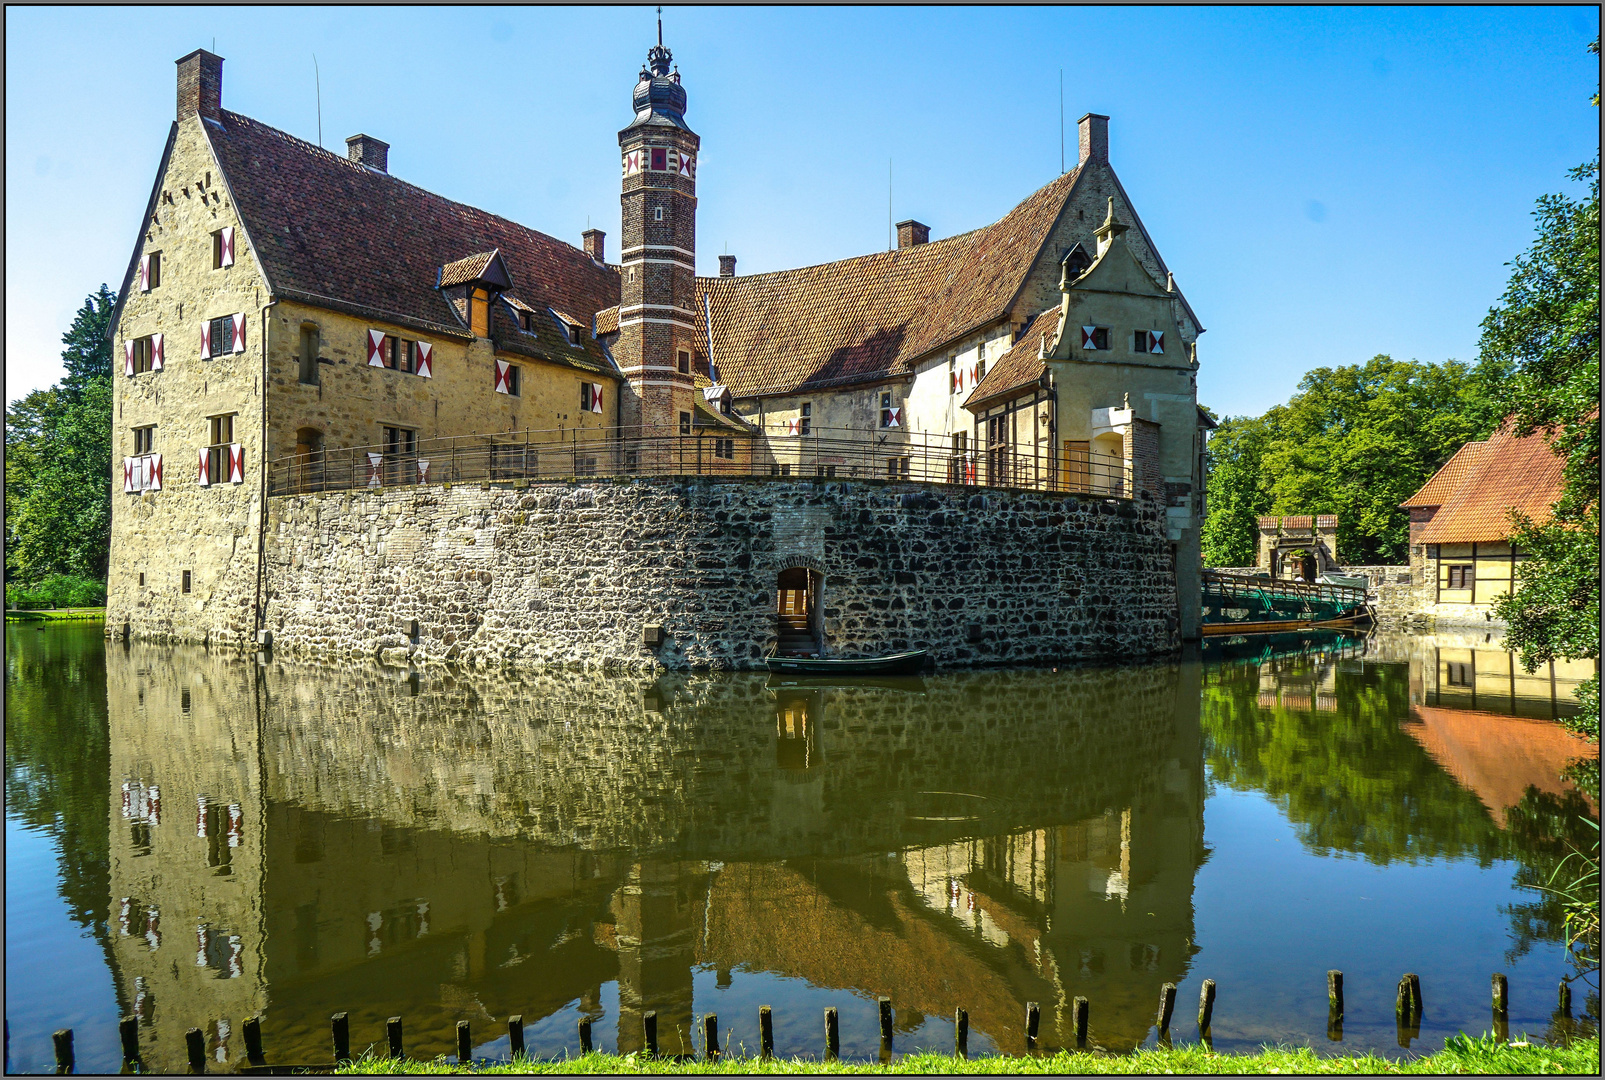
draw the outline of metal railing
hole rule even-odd
[[[1317,603],[1340,608],[1363,606],[1366,602],[1368,592],[1365,588],[1224,574],[1212,571],[1203,571],[1202,582],[1205,592],[1219,597],[1224,600],[1241,599],[1253,599],[1263,602],[1268,609],[1273,600],[1301,601],[1312,607]]]
[[[290,455],[267,463],[270,496],[391,486],[471,482],[562,481],[586,477],[725,476],[788,478],[872,479],[1080,493],[1113,497],[1131,496],[1130,469],[1123,459],[1085,450],[964,446],[948,435],[908,434],[872,429],[813,428],[807,435],[756,435],[707,429],[691,434],[638,434],[634,429],[539,430],[421,440],[408,447],[381,444]]]

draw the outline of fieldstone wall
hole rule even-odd
[[[1126,659],[1167,654],[1179,648],[1176,593],[1161,508],[1153,501],[864,481],[676,478],[534,485],[443,485],[276,497],[269,500],[265,623],[275,648],[296,654],[367,655],[393,663],[513,663],[621,670],[756,669],[775,640],[777,576],[783,568],[805,565],[823,574],[823,625],[827,655],[858,656],[912,648],[929,649],[940,666],[1040,663],[1076,659]],[[661,645],[643,642],[649,625],[663,628]]]

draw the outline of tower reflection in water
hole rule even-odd
[[[1195,664],[1084,672],[996,672],[852,687],[770,687],[761,676],[663,678],[654,683],[589,676],[443,676],[244,663],[198,651],[136,647],[107,655],[112,774],[112,948],[120,994],[141,1019],[142,1045],[152,1065],[181,1063],[186,1029],[203,1026],[215,1062],[240,1062],[239,1021],[260,1012],[273,1060],[326,1059],[330,1013],[349,1011],[354,1047],[382,1043],[385,1017],[403,1015],[409,1055],[449,1053],[460,1018],[487,1042],[521,1012],[536,1054],[577,1049],[574,1018],[592,1016],[602,1048],[640,1049],[643,1011],[655,1010],[664,1052],[690,1052],[694,1015],[720,1007],[695,989],[697,971],[716,971],[716,988],[751,989],[776,1009],[779,1053],[817,1053],[817,1011],[797,995],[840,990],[845,1053],[874,1053],[873,997],[891,997],[903,1032],[967,1007],[976,1048],[1023,1049],[1024,1002],[1042,1003],[1044,1048],[1068,1042],[1072,998],[1094,999],[1096,1042],[1128,1048],[1147,1036],[1161,983],[1183,979],[1193,947],[1192,879],[1202,860],[1203,773]],[[725,1013],[720,1024],[736,1040],[756,1045],[756,1018]],[[858,1041],[852,994],[866,1015]]]

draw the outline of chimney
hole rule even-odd
[[[915,220],[909,219],[896,224],[898,248],[903,249],[928,243],[930,230],[928,226]]]
[[[1090,162],[1108,163],[1108,132],[1109,116],[1089,113],[1082,116],[1078,122],[1079,132],[1079,164],[1084,165]]]
[[[736,255],[725,254],[719,255],[719,277],[731,277],[735,276],[735,270],[737,259]]]
[[[358,134],[348,138],[346,142],[348,147],[348,159],[354,162],[371,168],[382,173],[387,173],[387,165],[389,144],[365,134]]]
[[[605,232],[597,229],[587,229],[582,234],[582,246],[584,251],[594,260],[600,263],[605,263],[604,250]]]
[[[199,49],[177,60],[177,120],[182,121],[197,114],[204,118],[221,120],[221,73],[223,58],[204,50]]]

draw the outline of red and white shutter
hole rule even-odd
[[[238,443],[229,444],[229,479],[231,483],[243,483],[244,479],[243,462],[243,445]]]
[[[416,372],[420,377],[432,377],[432,349],[431,345],[420,340],[415,346],[417,359]]]
[[[125,457],[123,461],[123,493],[135,493],[138,489],[135,484],[135,468],[136,458]]]
[[[151,336],[151,371],[161,371],[164,365],[163,336],[160,332]]]
[[[385,335],[381,331],[370,329],[368,333],[369,338],[368,361],[369,366],[381,367],[385,366],[384,353]]]
[[[589,384],[590,398],[589,408],[592,413],[599,414],[603,413],[603,386],[600,384]]]
[[[210,487],[211,479],[209,474],[210,456],[208,447],[201,447],[199,451],[198,466],[198,484],[203,487]]]
[[[207,360],[211,358],[210,347],[210,320],[203,320],[200,325],[201,333],[200,359]]]
[[[428,482],[428,474],[430,463],[427,459],[418,459],[416,463],[418,470],[418,483],[423,484]]]
[[[1149,353],[1164,353],[1164,336],[1163,332],[1151,331],[1148,334]]]
[[[150,256],[145,254],[140,260],[138,268],[137,285],[137,290],[142,293],[148,292],[150,288],[150,276],[149,272]]]
[[[381,471],[383,459],[383,454],[368,451],[369,471],[368,486],[379,486],[382,481]]]
[[[234,252],[235,242],[235,231],[233,227],[225,226],[221,231],[220,241],[221,251],[221,266],[225,267],[232,266],[235,260]]]
[[[124,372],[126,376],[134,376],[134,357],[135,343],[132,341],[124,340],[125,359]]]
[[[497,393],[510,394],[510,380],[509,376],[510,364],[496,358],[494,362],[495,368],[495,379],[494,388]]]
[[[246,317],[242,312],[232,315],[233,339],[232,353],[241,353],[245,352],[245,321]]]
[[[1096,326],[1082,326],[1082,348],[1089,350],[1096,350],[1095,337]]]
[[[893,407],[888,410],[887,428],[895,428],[901,426],[901,419],[902,407]]]
[[[162,490],[162,454],[147,455],[146,482],[146,490]]]

